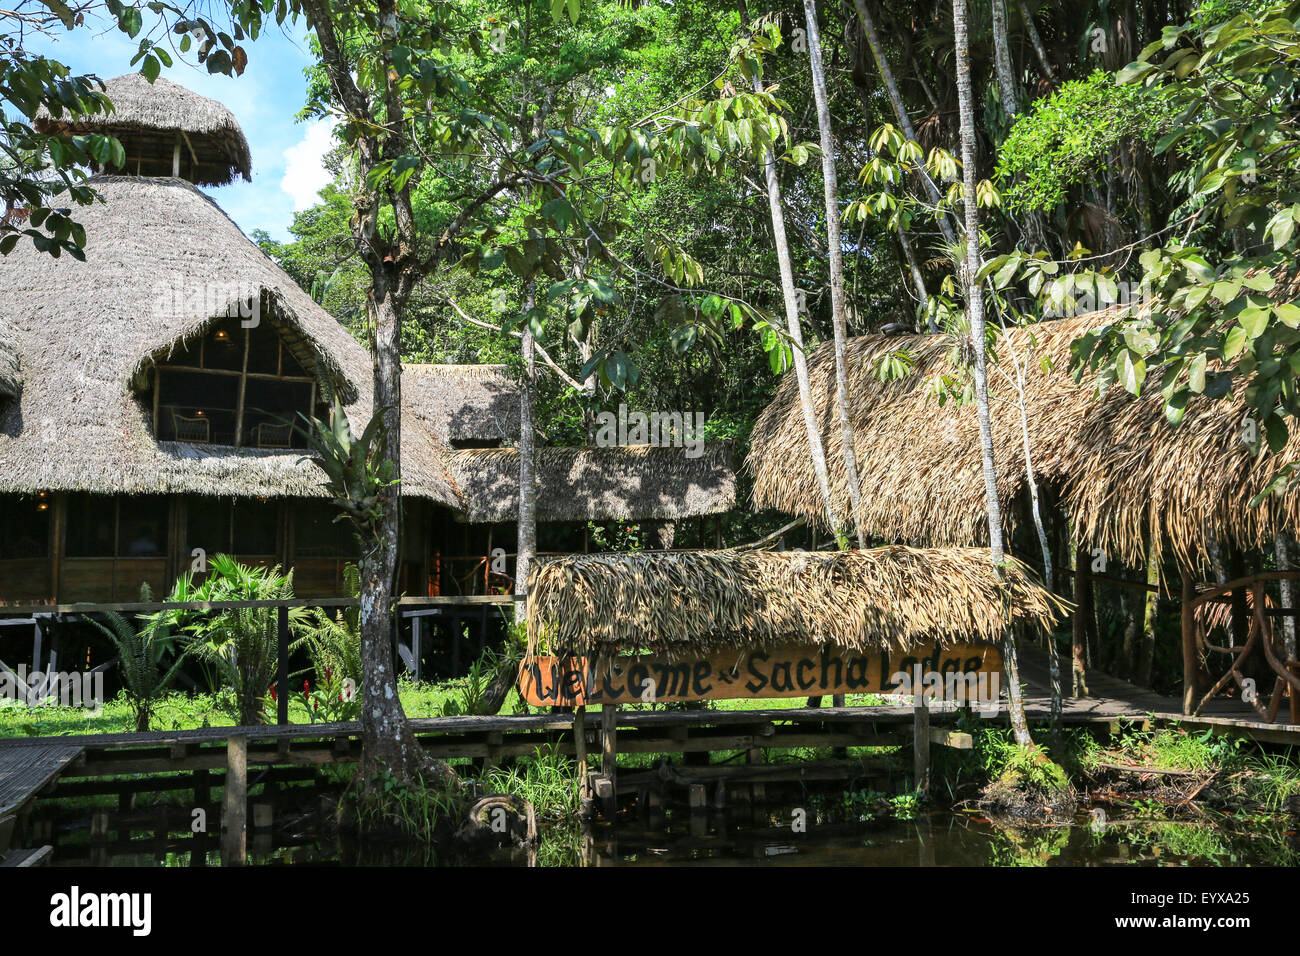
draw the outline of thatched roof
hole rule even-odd
[[[86,262],[38,253],[28,244],[19,244],[0,271],[0,334],[9,336],[25,376],[20,402],[0,407],[0,492],[65,490],[107,493],[186,493],[241,496],[320,496],[321,472],[300,453],[154,442],[148,413],[129,386],[154,358],[178,342],[198,334],[213,320],[208,310],[193,311],[204,290],[259,290],[269,306],[262,319],[274,324],[300,358],[343,397],[354,426],[370,420],[371,360],[366,350],[255,246],[212,201],[187,181],[102,176],[92,182],[105,201],[78,211],[87,233]],[[409,396],[404,402],[403,457],[405,492],[458,507],[462,503],[446,469],[444,444],[411,408]]]
[[[121,171],[135,174],[134,160],[155,158],[165,166],[164,170],[140,169],[146,176],[170,172],[172,150],[179,135],[189,180],[201,185],[223,185],[242,175],[245,180],[251,179],[250,147],[234,115],[224,105],[161,77],[151,83],[141,73],[130,73],[106,81],[104,90],[115,107],[112,113],[80,117],[74,123],[54,117],[42,108],[35,125],[44,131],[56,129],[76,134],[96,132],[115,134],[127,149],[130,168]]]
[[[413,409],[444,442],[511,442],[517,440],[519,432],[519,389],[504,365],[404,364],[402,388],[411,391]]]
[[[1252,510],[1247,503],[1287,463],[1300,460],[1300,436],[1294,435],[1282,453],[1252,456],[1240,437],[1245,408],[1241,391],[1224,400],[1192,399],[1178,428],[1167,425],[1160,396],[1153,382],[1140,400],[1115,387],[1097,401],[1091,381],[1076,386],[1069,373],[1070,344],[1087,330],[1114,319],[1114,309],[1004,333],[997,346],[1010,370],[1009,348],[1028,361],[1028,422],[1035,467],[1040,483],[1056,492],[1088,542],[1127,562],[1143,563],[1150,533],[1185,559],[1205,553],[1210,537],[1252,548],[1265,542],[1277,528],[1300,529],[1300,494],[1293,492]],[[916,544],[959,545],[987,542],[983,482],[974,405],[938,404],[925,388],[934,373],[951,369],[952,340],[943,336],[855,337],[848,344],[849,390],[868,531],[875,538]],[[795,378],[788,375],[755,426],[747,465],[755,475],[754,504],[822,521],[821,501],[812,471]],[[1016,520],[1013,502],[1026,488],[1020,416],[1007,382],[990,370],[991,410],[1000,496],[1008,522]],[[844,515],[848,510],[838,419],[834,419],[834,348],[827,342],[810,358],[809,369],[835,496]],[[880,357],[903,348],[915,359],[915,371],[901,380],[881,382],[874,371]]]
[[[16,348],[4,329],[0,327],[0,398],[6,398],[18,399],[22,389],[22,378]]]
[[[735,478],[726,444],[706,444],[698,458],[688,458],[684,448],[643,446],[619,447],[546,447],[538,449],[538,519],[548,521],[629,520],[674,519],[725,512],[735,504]],[[519,479],[518,450],[514,448],[464,449],[451,454],[452,467],[466,500],[466,519],[472,522],[506,522],[517,518]]]
[[[1007,567],[1006,584],[999,583],[986,549],[919,549],[897,546],[864,551],[824,552],[722,551],[576,555],[543,561],[530,576],[527,626],[529,652],[576,653],[598,658],[645,649],[667,654],[783,644],[829,644],[844,648],[904,650],[937,641],[942,644],[998,639],[1010,624],[1049,627],[1066,606],[1035,582],[1025,566],[1015,561]]]

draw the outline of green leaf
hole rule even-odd
[[[1135,396],[1139,395],[1146,376],[1146,365],[1143,358],[1130,350],[1125,348],[1117,361],[1117,374],[1122,387],[1131,394]]]

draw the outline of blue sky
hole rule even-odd
[[[285,32],[273,27],[262,33],[256,42],[243,42],[250,61],[242,77],[210,75],[202,67],[195,68],[173,55],[173,67],[164,69],[162,76],[225,104],[235,115],[249,141],[252,157],[252,182],[239,181],[229,186],[205,189],[247,233],[259,227],[279,239],[286,239],[294,210],[309,207],[329,178],[321,165],[321,157],[330,144],[328,123],[297,123],[295,115],[304,103],[306,82],[303,72],[310,60],[305,28],[288,25]],[[37,38],[27,44],[30,50],[55,57],[77,73],[93,73],[105,80],[135,70],[129,64],[139,44],[105,21],[88,20],[86,25],[49,39]]]

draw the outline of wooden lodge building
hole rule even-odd
[[[197,187],[250,178],[250,148],[233,115],[222,106],[168,81],[130,74],[106,84],[116,112],[75,128],[113,133],[125,146],[126,168],[92,180],[104,201],[75,211],[86,232],[86,262],[38,253],[26,242],[0,261],[0,604],[134,600],[145,581],[160,595],[190,566],[195,549],[293,569],[298,596],[338,596],[354,545],[320,488],[323,475],[282,421],[297,412],[323,414],[337,395],[357,431],[371,418],[372,371],[369,353],[264,253]],[[513,552],[518,491],[518,393],[501,366],[407,365],[403,375],[404,546],[401,589],[409,595],[481,593],[510,585],[509,574],[493,576],[488,557],[496,546]],[[541,448],[538,463],[540,540],[565,523],[627,519],[667,523],[719,514],[734,505],[734,475],[725,446],[710,446],[696,459],[677,448]]]

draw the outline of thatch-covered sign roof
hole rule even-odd
[[[187,179],[200,185],[225,185],[241,175],[246,181],[251,178],[250,147],[240,126],[231,111],[222,104],[159,76],[153,83],[138,72],[109,79],[103,89],[115,108],[110,114],[79,117],[73,122],[53,117],[43,108],[36,118],[36,126],[43,131],[59,130],[77,134],[96,132],[113,134],[121,140],[127,152],[126,174],[167,175],[171,170],[174,151],[179,144]]]
[[[413,409],[444,442],[514,442],[519,437],[519,388],[504,365],[412,364],[403,365],[402,389],[411,391]]]
[[[1136,400],[1116,386],[1098,401],[1090,381],[1076,386],[1070,374],[1070,344],[1088,330],[1115,318],[1115,309],[1003,333],[997,347],[1008,370],[1012,349],[1027,366],[1028,427],[1038,481],[1056,492],[1087,542],[1127,561],[1143,563],[1150,534],[1188,560],[1205,552],[1210,537],[1248,547],[1263,545],[1278,528],[1300,528],[1300,493],[1271,498],[1257,510],[1247,504],[1286,464],[1300,460],[1300,437],[1294,434],[1282,453],[1252,455],[1241,434],[1246,411],[1240,385],[1234,396],[1217,401],[1193,398],[1178,429],[1167,424],[1157,388]],[[926,387],[936,373],[953,370],[953,340],[945,336],[871,336],[856,337],[848,343],[849,392],[869,534],[879,539],[927,545],[965,545],[987,541],[983,481],[974,405],[938,404]],[[821,499],[811,467],[795,377],[787,376],[756,424],[747,465],[755,475],[754,504],[823,521]],[[1014,499],[1025,490],[1026,474],[1019,413],[1011,387],[991,362],[992,423],[1000,494],[1008,520],[1015,520]],[[834,494],[843,515],[849,513],[840,432],[834,413],[834,353],[828,342],[810,358],[809,369]],[[885,382],[875,373],[880,359],[901,348],[911,355],[915,369],[902,379]]]
[[[543,447],[537,451],[538,492],[537,509],[539,520],[562,521],[674,519],[725,512],[735,504],[735,478],[727,445],[705,444],[698,458],[689,458],[683,448],[644,446],[618,447]],[[519,483],[519,460],[516,448],[465,449],[451,454],[452,468],[466,499],[466,519],[472,522],[505,522],[517,519]]]
[[[906,650],[921,645],[996,640],[1011,626],[1050,627],[1066,606],[1037,583],[1025,566],[1013,560],[1000,584],[986,549],[919,549],[895,546],[864,551],[822,552],[719,551],[575,555],[545,561],[530,575],[527,630],[530,653],[570,653],[599,658],[645,650],[667,654],[785,644],[832,645],[842,648]]]

